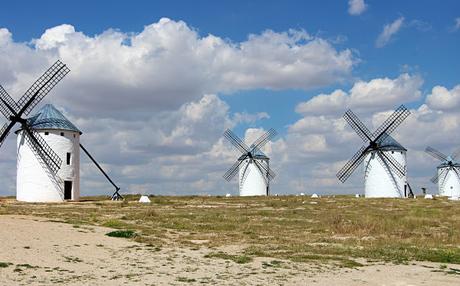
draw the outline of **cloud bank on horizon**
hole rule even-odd
[[[240,126],[254,126],[272,116],[267,112],[250,113],[232,111],[225,99],[235,93],[246,90],[294,90],[311,91],[352,82],[350,90],[338,88],[329,93],[320,93],[297,105],[295,109],[299,119],[289,123],[278,138],[266,145],[264,150],[271,158],[273,168],[278,174],[273,186],[273,193],[315,192],[320,193],[355,193],[362,189],[360,176],[356,175],[345,185],[340,185],[334,174],[361,143],[341,117],[347,107],[362,115],[370,126],[377,126],[393,108],[402,103],[412,103],[412,114],[395,136],[408,150],[409,176],[416,183],[425,184],[434,169],[433,163],[422,151],[428,143],[442,149],[451,149],[458,138],[460,95],[460,85],[450,87],[434,86],[425,98],[422,88],[423,76],[415,73],[402,73],[395,78],[384,77],[365,80],[353,77],[353,70],[361,61],[352,48],[340,48],[327,39],[312,35],[303,30],[271,31],[248,35],[245,41],[236,42],[213,35],[202,36],[185,22],[164,18],[136,33],[108,30],[90,37],[68,23],[50,28],[29,43],[16,42],[9,30],[0,27],[0,83],[16,98],[58,57],[70,67],[71,73],[55,89],[47,99],[61,109],[70,120],[83,131],[82,141],[121,185],[125,192],[161,194],[215,194],[236,193],[238,183],[228,184],[223,181],[222,175],[239,154],[221,137],[225,129]],[[82,165],[82,194],[110,193],[111,189],[90,162],[83,160]],[[14,142],[8,142],[1,153],[0,172],[6,176],[2,194],[15,194],[15,159]],[[405,21],[402,17],[385,27],[377,41],[385,46]],[[260,128],[247,128],[243,138],[249,142],[264,131]],[[349,1],[355,5],[352,15],[360,14],[367,8],[363,1]]]

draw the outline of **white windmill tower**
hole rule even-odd
[[[237,136],[230,130],[225,131],[224,135],[242,154],[227,172],[223,176],[228,182],[236,175],[237,171],[239,175],[239,190],[240,196],[262,196],[270,194],[270,182],[276,175],[270,168],[269,163],[269,159],[260,149],[271,139],[276,136],[277,132],[273,129],[271,129],[261,136],[249,147]]]
[[[455,161],[459,154],[460,154],[460,150],[455,152],[451,156],[447,156],[441,152],[431,147],[428,147],[424,150],[433,157],[441,161],[441,164],[437,166],[437,173],[432,177],[431,181],[438,184],[438,189],[439,195],[443,196],[454,197],[460,197],[460,164]]]
[[[33,149],[27,142],[26,132],[22,129],[17,131],[17,152],[18,156],[17,165],[17,200],[31,202],[56,202],[66,200],[78,200],[80,195],[80,137],[81,133],[79,129],[74,125],[51,104],[46,104],[33,116],[27,119],[28,126],[34,129],[42,139],[55,153],[61,163],[58,171],[54,174],[47,169],[37,157]]]
[[[365,197],[401,197],[414,196],[406,178],[406,149],[403,147],[394,139],[390,135],[403,121],[410,113],[402,104],[373,134],[367,128],[351,110],[347,111],[344,116],[345,119],[365,143],[337,174],[338,179],[344,183],[359,165],[364,162],[364,175]]]

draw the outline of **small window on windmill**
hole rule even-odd
[[[394,154],[394,151],[392,151],[392,154]]]
[[[74,133],[73,135],[74,139],[76,136]]]
[[[64,132],[61,132],[60,135],[63,136],[64,136]]]
[[[70,165],[71,157],[71,153],[68,152],[66,158],[67,165]]]
[[[49,132],[45,132],[44,135],[49,135]]]

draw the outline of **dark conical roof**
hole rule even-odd
[[[380,148],[381,149],[385,151],[407,151],[407,149],[405,148],[398,142],[392,137],[389,135],[385,136],[383,136],[379,138],[376,142],[377,144]]]
[[[72,131],[77,132],[81,134],[82,132],[72,123],[58,110],[51,104],[46,104],[34,115],[27,119],[28,125],[38,130],[43,129],[51,129]]]
[[[252,157],[255,159],[265,160],[269,160],[269,159],[261,150],[257,148],[254,150],[251,149],[255,146],[251,145],[252,146],[248,149],[252,150]],[[242,160],[246,158],[247,154],[245,153],[243,153],[238,159],[238,160]]]

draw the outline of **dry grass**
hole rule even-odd
[[[315,199],[291,196],[246,198],[238,197],[151,197],[152,204],[140,204],[136,202],[140,196],[128,196],[126,202],[110,202],[99,197],[87,198],[85,202],[75,203],[47,204],[31,204],[19,203],[9,199],[0,200],[0,214],[20,214],[46,217],[52,220],[61,220],[76,225],[85,224],[100,225],[123,230],[132,230],[136,232],[135,240],[158,247],[162,245],[171,245],[197,247],[204,245],[211,247],[234,245],[244,246],[244,252],[237,254],[246,257],[263,256],[287,259],[294,261],[320,261],[336,263],[340,265],[353,267],[360,265],[354,262],[356,258],[401,262],[413,260],[460,264],[460,203],[440,199],[436,200],[384,199],[367,199],[344,196]]]

